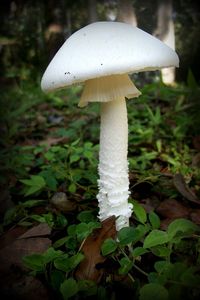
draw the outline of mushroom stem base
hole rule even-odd
[[[113,101],[101,103],[101,124],[100,143],[99,164],[98,168],[100,177],[98,181],[99,191],[97,197],[99,204],[99,217],[101,221],[113,215],[117,216],[116,225],[116,229],[119,230],[124,227],[129,225],[129,221],[132,211],[132,205],[128,203],[129,191],[128,164],[127,158],[128,140],[128,128],[126,102],[123,97]]]

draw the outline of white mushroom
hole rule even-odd
[[[77,83],[85,82],[84,90],[78,106],[85,106],[90,102],[101,102],[101,129],[100,138],[99,171],[99,181],[98,179],[99,191],[97,197],[99,204],[99,217],[101,221],[112,215],[118,216],[116,226],[117,230],[129,225],[129,221],[132,211],[132,205],[128,203],[129,191],[128,164],[127,160],[128,138],[128,128],[126,104],[125,96],[127,98],[139,97],[140,93],[129,78],[128,74],[138,72],[149,70],[156,70],[165,67],[178,66],[179,62],[178,56],[173,50],[157,39],[136,27],[124,23],[114,22],[98,22],[89,25],[74,33],[62,46],[50,63],[42,78],[41,86],[44,91],[49,91],[68,86]]]

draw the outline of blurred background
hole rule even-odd
[[[180,58],[180,67],[177,71],[177,81],[185,81],[190,68],[197,81],[199,81],[200,75],[200,61],[199,57],[200,49],[200,13],[198,5],[198,1],[186,0],[178,0],[174,1],[166,0],[104,0],[62,0],[58,1],[50,0],[45,1],[37,0],[1,0],[1,8],[0,12],[1,24],[0,44],[1,58],[1,66],[0,75],[2,84],[14,79],[30,80],[41,76],[49,62],[64,41],[74,32],[80,28],[92,22],[107,20],[118,20],[136,25],[140,28],[171,44],[169,46],[173,47],[173,38],[168,38],[169,32],[174,30],[175,38],[175,46]]]

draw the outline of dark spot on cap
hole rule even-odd
[[[52,83],[53,84],[55,84],[54,80]]]
[[[103,64],[104,63],[101,63],[101,67]]]
[[[69,72],[65,72],[64,74],[66,75],[67,74],[72,74]]]
[[[76,77],[77,76],[73,76],[74,80]]]

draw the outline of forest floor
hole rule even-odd
[[[97,190],[97,175],[99,132],[99,104],[93,104],[83,109],[77,107],[82,87],[76,87],[46,95],[40,91],[39,83],[17,82],[4,88],[2,96],[1,124],[1,198],[0,211],[1,215],[0,266],[1,299],[59,299],[122,299],[126,293],[127,299],[152,300],[200,299],[200,135],[199,131],[200,123],[199,87],[190,72],[186,83],[167,88],[160,81],[141,87],[142,95],[137,99],[127,101],[129,126],[129,153],[130,201],[134,206],[134,211],[130,221],[130,227],[124,228],[116,234],[114,217],[109,218],[101,224],[98,219]]]

